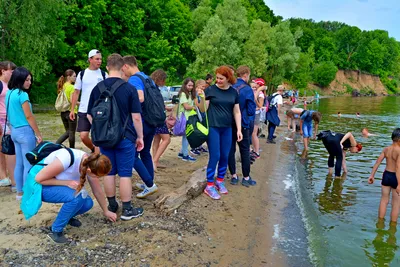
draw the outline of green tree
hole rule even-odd
[[[338,69],[334,63],[330,61],[326,61],[320,63],[315,66],[313,73],[313,80],[318,84],[324,87],[328,86],[335,78],[337,73]]]
[[[2,30],[1,53],[2,58],[6,58],[13,61],[19,65],[23,65],[31,71],[37,80],[41,80],[52,71],[52,67],[49,62],[49,58],[54,56],[53,52],[63,36],[61,29],[61,25],[58,19],[64,10],[64,4],[56,0],[29,0],[14,1],[2,0],[0,6],[3,12],[0,16],[0,29]]]
[[[309,82],[312,81],[312,70],[314,66],[315,62],[314,48],[313,45],[307,49],[309,50],[305,53],[301,52],[299,57],[298,64],[295,71],[290,79],[290,80],[297,88],[302,89],[306,89]]]
[[[277,85],[283,82],[284,78],[291,75],[295,71],[299,57],[300,52],[300,48],[296,46],[296,41],[302,34],[301,30],[298,30],[293,34],[290,29],[290,21],[279,22],[275,27],[272,27],[269,36],[269,42],[266,43],[268,53],[267,68],[268,72],[267,79],[269,84]]]
[[[198,34],[203,30],[206,25],[212,14],[211,0],[202,0],[196,9],[192,11],[193,16],[193,20],[194,28],[195,33]]]
[[[243,59],[242,63],[250,67],[251,71],[256,75],[260,77],[266,72],[267,63],[268,57],[268,53],[267,49],[266,44],[269,40],[269,33],[271,30],[270,24],[257,19],[252,22],[250,29],[250,34],[248,39],[247,39],[243,48]]]
[[[240,52],[241,52],[236,40],[233,40],[217,14],[210,18],[210,19],[198,38],[194,41],[192,47],[196,57],[195,61],[190,66],[188,70],[189,75],[196,77],[203,77],[208,73],[221,65],[237,63],[240,56]]]
[[[216,9],[216,14],[218,15],[226,29],[227,33],[231,36],[231,38],[237,41],[240,46],[248,36],[248,29],[249,25],[247,19],[247,13],[246,8],[242,5],[241,0],[224,0],[223,3],[218,5]]]

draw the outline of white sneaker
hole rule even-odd
[[[23,196],[21,195],[16,195],[16,199],[17,201],[21,201]]]
[[[140,183],[136,183],[135,186],[137,189],[141,190],[145,190],[146,187],[145,184]]]
[[[17,191],[17,190],[16,186],[11,186],[11,191],[12,193],[16,193]]]
[[[146,185],[145,188],[142,192],[137,194],[136,197],[139,198],[144,198],[152,194],[153,194],[158,191],[158,186],[157,188],[156,184],[152,184],[154,185],[150,188],[149,189]]]
[[[0,180],[0,187],[12,186],[11,185],[11,180],[7,177],[5,178]]]

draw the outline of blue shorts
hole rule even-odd
[[[101,153],[109,158],[111,162],[112,168],[108,175],[114,175],[118,174],[120,178],[121,177],[126,177],[131,178],[132,174],[132,169],[134,165],[135,156],[136,150],[134,143],[130,140],[125,138],[113,148],[109,149],[110,148],[104,148],[100,147]]]
[[[303,122],[302,126],[303,136],[305,138],[311,138],[313,134],[312,123],[313,122]]]

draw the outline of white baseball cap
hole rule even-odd
[[[88,54],[88,58],[90,58],[96,55],[96,54],[100,54],[101,52],[100,51],[96,49],[92,49]]]

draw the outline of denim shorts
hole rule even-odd
[[[110,149],[108,148],[104,148],[100,147],[101,153],[109,158],[112,164],[112,169],[108,175],[114,175],[118,174],[120,178],[121,177],[126,177],[130,178],[132,175],[132,169],[134,165],[135,155],[136,150],[135,145],[131,140],[125,138],[119,142],[115,147]]]
[[[311,138],[313,134],[312,123],[313,122],[303,122],[302,129],[303,133],[303,137],[306,138]]]

